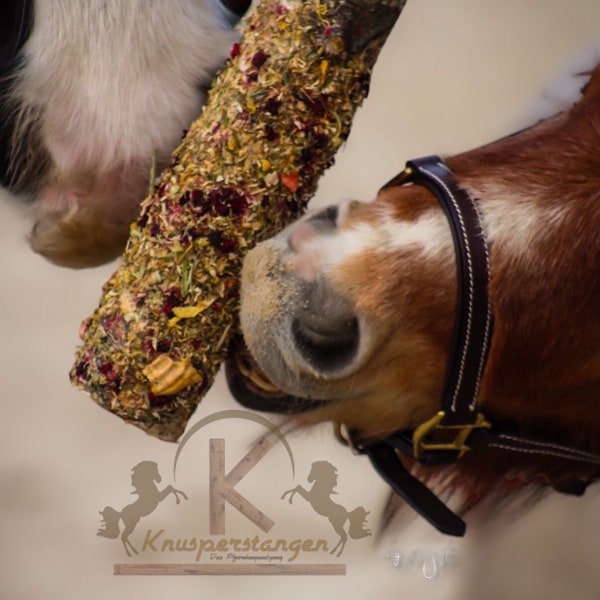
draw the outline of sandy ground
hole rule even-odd
[[[85,395],[71,389],[68,379],[80,321],[95,308],[101,287],[115,265],[76,273],[51,266],[30,251],[25,240],[29,225],[27,211],[6,193],[0,192],[0,267],[1,387],[4,412],[0,427],[0,598],[8,600],[167,598],[289,599],[338,597],[348,599],[404,597],[453,600],[597,598],[600,591],[600,490],[591,488],[583,499],[552,495],[522,519],[483,531],[471,530],[463,540],[446,539],[419,520],[394,533],[392,539],[378,545],[372,536],[349,541],[341,557],[309,551],[309,541],[296,560],[280,550],[270,552],[276,565],[318,564],[345,565],[345,575],[233,576],[114,576],[114,564],[190,563],[196,565],[234,564],[222,551],[210,553],[210,541],[238,539],[325,540],[331,549],[337,538],[329,522],[298,495],[290,505],[279,498],[283,492],[299,484],[309,488],[307,478],[312,462],[326,460],[338,468],[337,503],[349,509],[362,505],[368,511],[367,524],[376,530],[387,490],[363,458],[356,457],[335,442],[328,427],[287,437],[296,471],[282,445],[273,448],[235,489],[274,522],[267,534],[228,504],[225,508],[225,533],[209,535],[209,439],[225,439],[227,473],[265,429],[258,423],[237,418],[218,421],[197,431],[182,449],[174,475],[175,446],[152,439],[95,406]],[[376,67],[370,98],[358,114],[350,140],[323,181],[314,207],[347,198],[367,199],[410,158],[433,153],[450,153],[482,143],[513,130],[543,89],[573,54],[596,39],[600,19],[600,4],[595,0],[504,0],[410,0]],[[136,500],[130,480],[131,468],[143,461],[155,461],[162,476],[159,490],[171,484],[188,495],[179,505],[171,494],[140,522],[130,538],[140,554],[129,558],[119,540],[96,536],[105,505],[120,509]],[[190,427],[217,411],[236,409],[221,376],[194,416]],[[161,544],[167,538],[206,548],[198,563],[195,551],[170,551]],[[241,545],[232,550],[231,554],[248,555]],[[242,557],[236,564],[261,564]]]

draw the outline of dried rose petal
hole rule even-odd
[[[239,43],[234,43],[231,48],[230,53],[230,58],[233,59],[239,56],[241,48]]]
[[[252,65],[257,68],[259,68],[266,62],[270,55],[260,50],[254,54],[251,60]]]
[[[269,98],[266,102],[264,106],[265,111],[271,115],[276,116],[279,112],[282,102],[274,98]]]

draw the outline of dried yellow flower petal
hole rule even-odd
[[[320,69],[321,73],[321,80],[324,81],[328,70],[329,65],[329,61],[328,60],[325,60],[321,61]]]
[[[190,319],[196,317],[217,300],[217,296],[205,301],[199,301],[196,306],[175,307],[171,310],[175,316],[170,319],[168,323],[169,327],[173,327],[182,319]]]
[[[196,316],[202,312],[207,306],[188,306],[186,307],[174,307],[173,312],[175,316],[181,319],[188,318],[192,318]]]

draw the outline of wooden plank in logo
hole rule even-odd
[[[223,576],[230,575],[320,575],[346,575],[346,564],[299,564],[289,565],[241,564],[168,564],[137,564],[119,563],[114,565],[114,575],[164,575],[168,576],[183,575]]]

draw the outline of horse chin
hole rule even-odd
[[[242,300],[240,317],[242,329],[247,346],[260,366],[273,383],[289,394],[326,400],[335,398],[341,393],[347,394],[347,381],[364,363],[368,348],[368,328],[349,300],[333,289],[322,276],[316,275],[308,279],[298,274],[284,236],[280,236],[257,245],[246,257],[242,274],[241,288]]]

